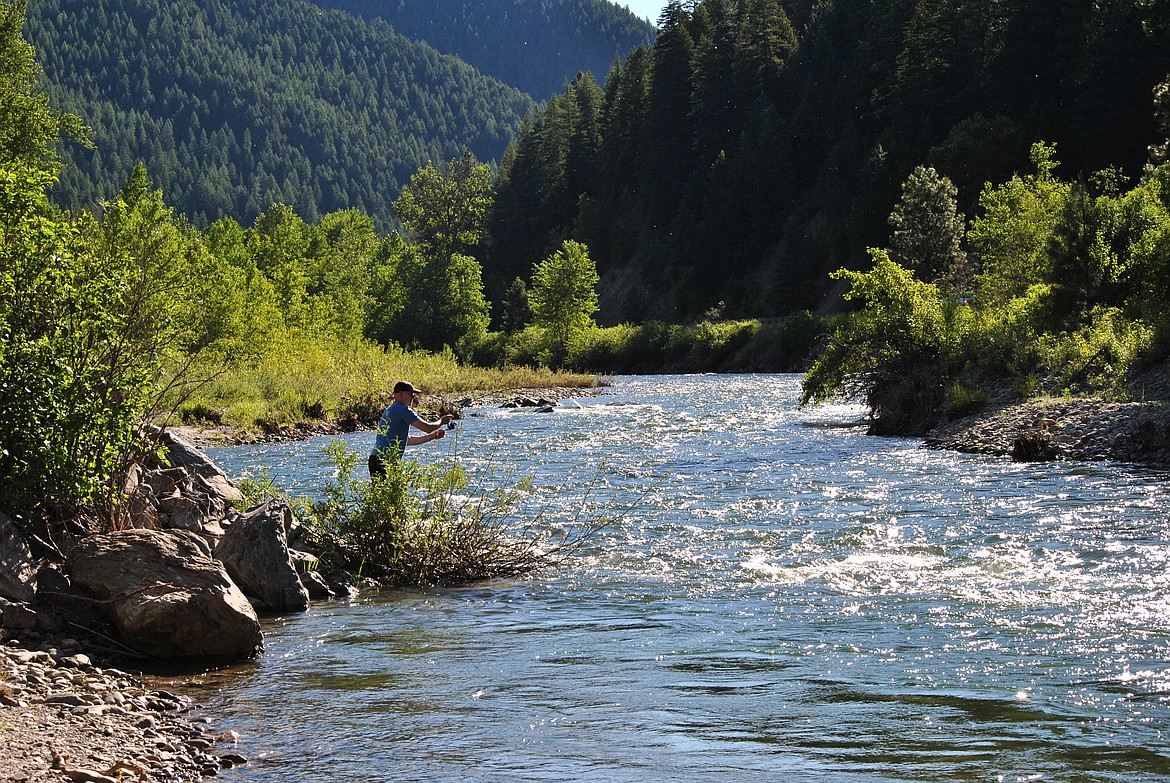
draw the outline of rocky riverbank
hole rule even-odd
[[[255,430],[242,429],[223,424],[185,424],[168,428],[199,448],[300,440],[321,435],[333,435],[365,429],[374,429],[380,410],[365,419],[352,417],[309,422],[301,422]],[[477,407],[539,407],[543,405],[555,405],[557,400],[596,396],[605,392],[602,387],[551,387],[472,392],[463,398],[451,399],[439,396],[428,397],[417,408],[423,416],[436,417],[448,412],[460,417],[464,408]]]
[[[218,734],[194,714],[191,700],[112,667],[122,661],[166,660],[180,667],[201,667],[240,660],[259,653],[263,646],[257,614],[304,611],[312,601],[350,594],[352,588],[344,573],[325,578],[287,503],[276,499],[241,512],[242,494],[196,446],[246,440],[225,431],[184,430],[195,443],[172,430],[158,432],[160,445],[169,454],[166,461],[133,466],[124,482],[125,501],[111,532],[89,531],[82,520],[64,529],[24,529],[0,513],[0,783],[55,781],[195,781],[246,761],[233,751],[231,736]],[[568,398],[598,391],[538,389],[485,395],[444,405],[495,405],[538,410],[556,405],[553,399],[561,391]],[[300,438],[344,430],[337,422],[296,427],[263,436],[270,440]]]
[[[194,715],[191,699],[166,690],[154,689],[135,676],[116,669],[95,666],[78,641],[67,639],[48,649],[28,649],[15,639],[0,648],[0,779],[6,783],[56,783],[62,780],[107,783],[128,779],[144,781],[187,781],[213,776],[246,760],[234,751],[232,734],[216,734],[204,720]]]
[[[1074,398],[1055,398],[998,405],[934,429],[923,439],[926,447],[1011,457],[1018,461],[1070,460],[1127,462],[1170,468],[1170,403],[1163,401],[1126,403]]]

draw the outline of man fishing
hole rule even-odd
[[[393,403],[383,411],[379,420],[374,447],[370,454],[368,462],[371,479],[385,478],[389,461],[401,458],[407,446],[413,446],[443,438],[445,434],[445,428],[454,416],[445,413],[438,421],[429,421],[420,417],[411,407],[419,396],[419,392],[410,382],[398,381],[393,388]],[[410,435],[408,429],[412,426],[421,431],[424,435]]]

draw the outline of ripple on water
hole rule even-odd
[[[667,376],[619,378],[606,394],[546,415],[477,410],[451,438],[415,452],[425,462],[455,454],[485,485],[533,475],[532,505],[567,525],[590,492],[601,507],[630,508],[565,571],[462,589],[372,594],[266,624],[267,651],[258,663],[223,675],[210,707],[242,734],[245,754],[261,760],[233,774],[242,780],[370,779],[391,780],[820,781],[953,780],[1170,781],[1164,729],[1170,722],[1170,504],[1163,475],[1106,465],[1015,465],[997,458],[927,451],[914,440],[865,437],[857,405],[799,409],[796,376]],[[309,492],[330,475],[318,442],[214,451],[232,476],[261,467]],[[368,432],[346,437],[358,450],[368,448]]]

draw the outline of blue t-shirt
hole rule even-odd
[[[407,405],[394,401],[382,414],[379,421],[373,453],[378,453],[384,456],[389,455],[392,443],[396,449],[399,457],[403,455],[406,448],[410,425],[421,418]]]

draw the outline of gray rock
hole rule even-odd
[[[323,600],[338,597],[325,579],[316,571],[304,572],[299,574],[300,581],[308,593],[309,597],[314,600]]]
[[[198,499],[202,511],[206,517],[216,520],[221,519],[225,516],[228,499],[237,502],[243,499],[241,493],[225,479],[221,482],[199,474],[194,474],[188,484],[188,490],[192,496]]]
[[[38,627],[38,614],[26,603],[14,603],[0,597],[0,626],[10,629],[29,630]]]
[[[200,531],[205,521],[203,511],[195,499],[178,495],[160,498],[158,505],[158,511],[164,527],[169,529],[193,531]]]
[[[82,654],[77,654],[70,656],[64,656],[60,658],[58,662],[61,667],[66,668],[72,668],[81,669],[92,668],[92,662],[88,655]]]
[[[32,601],[36,593],[36,582],[37,566],[25,537],[10,518],[0,512],[0,596],[14,602],[25,603]]]
[[[213,461],[187,440],[169,430],[162,430],[159,435],[161,441],[167,449],[168,457],[172,466],[185,468],[189,473],[201,476],[212,486],[216,488],[222,498],[232,502],[239,502],[243,500],[243,496],[239,489],[233,486],[227,477]]]
[[[129,530],[82,539],[69,554],[67,562],[74,584],[101,603],[126,643],[144,653],[162,659],[197,659],[237,660],[255,656],[263,644],[257,615],[239,588],[230,580],[221,563],[210,557],[207,545],[195,535],[176,531]]]
[[[309,594],[299,578],[287,544],[288,530],[292,524],[293,516],[288,504],[278,499],[256,507],[235,518],[216,547],[214,556],[225,564],[227,572],[260,611],[300,611],[309,607]]]
[[[143,476],[142,483],[149,486],[155,495],[160,498],[166,498],[179,494],[179,488],[189,477],[188,471],[182,467],[176,467],[167,469],[153,470]]]
[[[126,508],[128,526],[132,528],[152,530],[158,529],[161,525],[158,509],[158,501],[151,487],[145,484],[140,484],[129,492]]]

